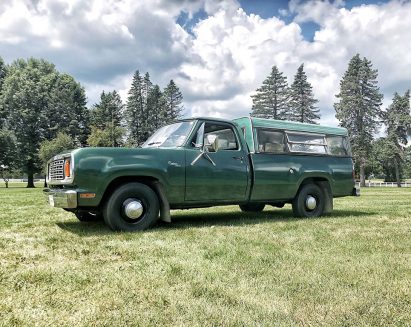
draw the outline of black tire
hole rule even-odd
[[[80,211],[76,211],[75,214],[78,220],[82,222],[90,222],[101,221],[102,219],[102,217],[100,213],[96,212]]]
[[[260,212],[264,210],[265,204],[258,203],[250,204],[251,203],[247,204],[239,205],[241,211],[246,212]]]
[[[315,184],[307,184],[302,186],[300,190],[292,202],[292,207],[294,216],[299,217],[317,217],[322,215],[324,211],[325,202],[325,198],[323,192],[320,187]],[[315,207],[309,206],[308,201],[312,199],[309,197],[315,198]]]
[[[159,201],[155,192],[149,186],[139,183],[134,182],[122,185],[114,191],[104,206],[103,215],[105,223],[113,230],[118,231],[140,231],[149,228],[155,224],[158,219],[159,209]],[[125,206],[131,202],[139,202],[142,207],[142,212],[140,216],[136,218],[132,218],[128,217],[125,211]]]

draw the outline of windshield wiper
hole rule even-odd
[[[156,141],[158,142],[152,142],[147,144],[148,146],[158,144],[164,143],[162,142]]]

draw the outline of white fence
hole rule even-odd
[[[397,187],[397,183],[395,182],[367,182],[367,180],[365,184],[367,188],[368,187]],[[401,185],[401,187],[411,187],[411,182],[402,182]],[[360,186],[360,182],[356,182],[356,186]]]

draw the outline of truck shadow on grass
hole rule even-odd
[[[172,230],[190,228],[205,228],[215,226],[235,226],[254,225],[271,222],[290,222],[309,219],[322,220],[371,216],[376,214],[376,212],[352,210],[334,210],[332,214],[314,218],[298,218],[294,217],[291,210],[275,210],[268,210],[258,213],[246,213],[238,211],[226,212],[207,212],[207,209],[203,212],[178,211],[172,212],[172,223],[159,222],[152,228],[143,232],[150,232]],[[104,235],[116,233],[110,230],[102,221],[98,222],[82,223],[78,221],[68,221],[55,224],[60,228],[69,232],[82,236]]]
[[[222,212],[218,213],[212,212],[194,213],[172,214],[172,223],[170,224],[161,222],[157,225],[159,228],[170,229],[193,227],[227,226],[252,225],[269,222],[289,222],[301,220],[313,219],[317,220],[326,219],[347,218],[356,217],[363,217],[377,214],[374,212],[367,212],[352,210],[336,210],[331,214],[326,215],[314,218],[300,218],[294,217],[291,210],[275,210],[268,210],[258,213],[230,212]]]

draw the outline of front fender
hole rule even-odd
[[[175,194],[177,190],[184,190],[185,161],[183,149],[176,148],[170,149],[116,149],[108,148],[102,153],[94,152],[78,153],[75,159],[75,182],[79,196],[79,206],[98,206],[102,199],[105,191],[110,184],[117,179],[126,177],[132,179],[138,177],[147,177],[159,181],[163,186],[166,194],[170,194],[171,198],[180,196],[183,198],[184,195]],[[80,193],[95,193],[95,198],[82,198]]]

